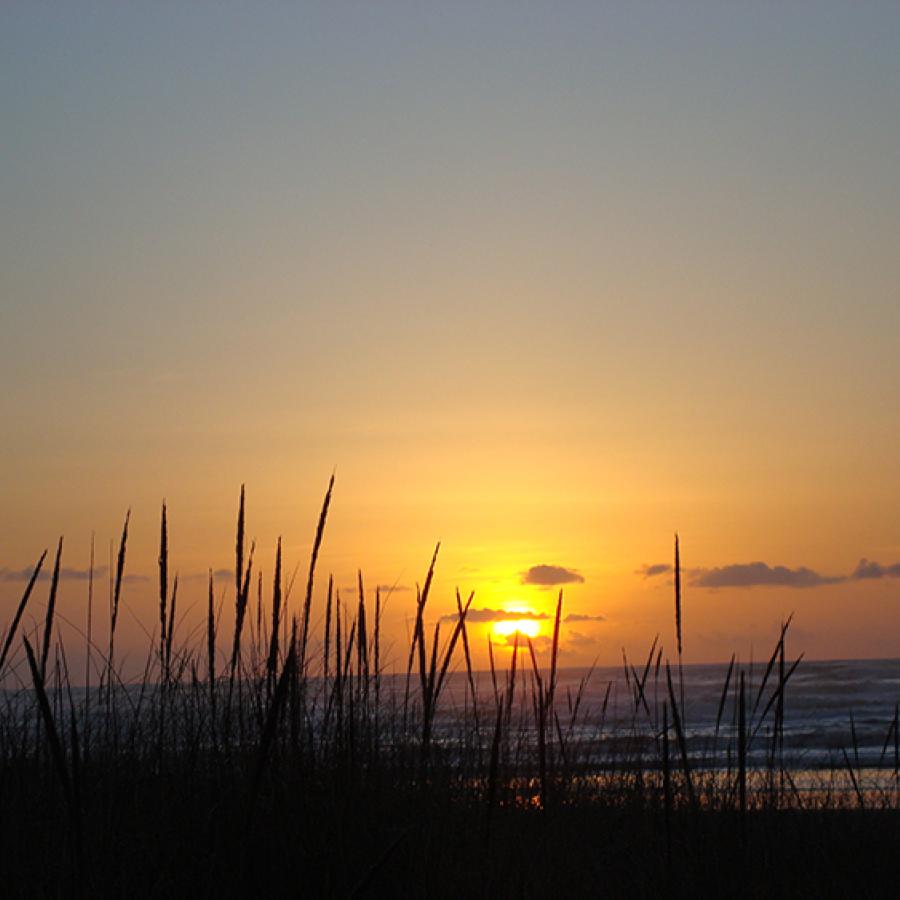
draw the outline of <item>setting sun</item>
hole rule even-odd
[[[540,631],[540,626],[539,622],[533,619],[512,619],[495,622],[493,626],[493,630],[496,635],[509,636],[518,633],[528,637],[534,637],[538,635]]]

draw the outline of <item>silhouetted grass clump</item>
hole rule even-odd
[[[221,636],[215,579],[209,571],[205,632],[196,645],[176,641],[177,574],[170,583],[168,521],[164,504],[160,524],[158,633],[152,635],[143,677],[126,685],[115,662],[115,634],[126,564],[129,517],[125,521],[113,570],[106,650],[93,641],[93,577],[89,580],[84,685],[75,689],[54,619],[63,541],[58,545],[41,634],[23,635],[20,625],[47,554],[41,556],[0,645],[0,676],[7,685],[0,714],[0,892],[8,897],[230,897],[234,896],[387,897],[893,896],[900,760],[897,712],[887,731],[881,761],[890,777],[873,788],[863,780],[855,736],[843,754],[846,768],[823,773],[818,790],[800,790],[784,755],[784,697],[798,663],[786,659],[787,621],[759,682],[732,658],[722,687],[713,736],[700,746],[685,721],[680,548],[675,544],[676,666],[673,670],[657,637],[642,665],[623,661],[630,729],[608,732],[609,685],[595,709],[585,699],[591,673],[560,694],[558,661],[563,595],[558,595],[548,664],[542,667],[530,638],[515,636],[509,669],[498,670],[490,644],[490,673],[473,672],[467,616],[474,597],[456,595],[457,616],[448,629],[425,626],[439,546],[418,589],[410,643],[400,673],[388,669],[380,639],[385,597],[367,592],[360,572],[354,598],[343,597],[329,577],[322,610],[314,610],[316,567],[332,495],[332,478],[317,523],[304,594],[291,605],[293,579],[285,583],[280,539],[268,588],[246,537],[246,504],[242,487],[236,531],[233,632]]]

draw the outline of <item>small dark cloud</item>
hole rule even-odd
[[[0,581],[7,582],[26,582],[30,580],[34,570],[34,566],[28,566],[21,569],[0,568]],[[65,567],[61,567],[59,574],[60,581],[88,581],[90,571]],[[52,573],[52,568],[45,565],[38,576],[38,581],[49,581]],[[105,567],[99,567],[94,570],[94,579],[102,577],[106,571]]]
[[[842,576],[827,576],[805,567],[793,569],[783,566],[771,566],[763,562],[757,561],[744,564],[734,564],[708,569],[699,569],[691,570],[690,577],[691,584],[700,587],[712,588],[774,586],[797,588],[806,588],[839,583],[847,580]]]
[[[600,615],[594,615],[571,613],[565,616],[563,621],[566,623],[581,622],[601,622],[606,620],[604,616]]]
[[[26,582],[30,580],[34,570],[33,565],[20,569],[0,568],[0,582]],[[66,567],[61,567],[59,573],[59,581],[88,582],[91,570]],[[52,576],[52,566],[45,566],[41,570],[37,578],[37,582],[45,582],[50,580]],[[136,583],[148,580],[146,575],[126,574],[123,578],[123,583]],[[107,567],[101,566],[93,569],[93,577],[95,582],[107,576]]]
[[[900,577],[900,563],[886,566],[883,566],[877,562],[868,560],[864,558],[859,561],[856,568],[851,575],[850,578],[854,580],[866,580],[879,579],[887,577]]]
[[[584,583],[584,577],[575,570],[555,565],[540,564],[530,568],[522,574],[521,583],[540,586],[551,586],[574,583]]]
[[[415,590],[411,586],[399,584],[397,585],[381,583],[376,586],[382,595],[386,595],[394,593],[409,592]],[[342,594],[349,594],[358,595],[359,589],[358,582],[351,585],[340,586],[339,589]],[[374,589],[371,589],[368,585],[364,585],[367,596],[371,592],[374,597]]]
[[[573,630],[569,630],[567,636],[567,643],[570,648],[577,648],[597,644],[597,639],[596,638]]]
[[[189,582],[192,581],[208,581],[209,577],[209,571],[189,573],[179,576],[181,581]],[[221,568],[213,571],[213,576],[215,581],[228,580],[233,579],[233,570],[226,568]]]
[[[144,583],[150,581],[149,576],[138,574],[125,574],[122,580],[124,584],[131,584]]]
[[[482,623],[498,621],[522,619],[543,620],[550,618],[547,613],[517,612],[484,608],[480,609],[469,609],[466,615],[466,621],[470,623]],[[455,612],[441,617],[441,621],[456,621],[459,614]]]
[[[672,565],[665,563],[657,563],[659,564],[646,565],[642,566],[636,573],[646,578],[649,578],[672,572]]]

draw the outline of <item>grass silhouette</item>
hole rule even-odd
[[[656,637],[640,671],[623,658],[630,731],[603,741],[611,690],[594,709],[585,700],[591,672],[560,696],[558,656],[564,597],[558,596],[549,659],[542,667],[531,639],[515,636],[508,670],[497,669],[491,644],[487,690],[473,668],[466,618],[474,596],[456,596],[457,615],[447,635],[425,624],[440,547],[436,547],[417,596],[414,625],[402,673],[390,671],[381,646],[382,595],[367,595],[361,571],[352,603],[328,579],[321,636],[312,633],[317,561],[335,483],[331,478],[318,519],[303,598],[292,611],[277,540],[268,617],[258,573],[256,610],[251,600],[255,546],[246,547],[246,492],[241,488],[235,547],[235,622],[222,668],[215,578],[209,573],[205,640],[181,645],[176,638],[177,574],[170,585],[167,511],[162,504],[159,559],[159,632],[151,637],[143,677],[127,685],[115,663],[115,632],[124,580],[130,513],[126,517],[111,578],[107,652],[92,641],[93,543],[86,636],[88,665],[84,687],[73,688],[62,642],[53,628],[62,539],[58,546],[39,653],[19,628],[47,554],[41,555],[0,645],[0,677],[6,685],[0,710],[0,865],[4,897],[391,896],[401,897],[676,896],[887,896],[900,816],[900,740],[897,710],[887,730],[881,761],[894,780],[874,789],[863,782],[854,728],[842,769],[823,773],[821,790],[801,792],[784,760],[785,695],[800,659],[789,664],[784,653],[788,619],[754,693],[752,672],[732,659],[723,682],[712,741],[698,748],[685,719],[680,578],[676,577],[677,675]],[[753,766],[750,750],[762,746],[766,764]],[[90,686],[91,660],[99,660],[99,685]]]

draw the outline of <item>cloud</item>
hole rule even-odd
[[[598,643],[596,638],[570,629],[567,636],[567,643],[570,647],[574,648],[592,645]]]
[[[550,586],[573,583],[584,583],[584,577],[575,570],[555,565],[540,564],[532,567],[522,574],[521,583],[540,586]]]
[[[202,572],[197,572],[179,576],[180,581],[208,581],[209,575],[209,570]],[[213,571],[214,580],[221,581],[234,579],[233,570],[226,568],[220,568]]]
[[[525,635],[515,632],[508,635],[494,635],[491,639],[494,647],[514,647],[518,643],[519,652],[528,653],[528,639]],[[552,646],[552,639],[545,635],[538,635],[530,639],[533,647],[536,653],[550,652]]]
[[[26,582],[30,580],[34,570],[34,566],[28,566],[21,569],[0,568],[0,582],[8,583],[17,582]],[[59,576],[60,581],[88,582],[90,570],[65,567],[60,567]],[[43,582],[50,581],[52,574],[52,566],[43,566],[36,581]],[[123,578],[123,583],[136,583],[148,580],[146,575],[126,574]],[[106,577],[107,567],[102,566],[94,568],[93,575],[95,582]]]
[[[523,619],[544,620],[551,618],[547,613],[520,612],[498,610],[487,608],[469,610],[466,615],[466,621],[470,623],[482,623],[498,621]],[[441,621],[456,621],[459,614],[455,612],[441,617]]]
[[[859,561],[856,568],[849,578],[855,580],[866,580],[879,579],[887,577],[900,577],[900,563],[887,566],[883,566],[877,562],[868,560],[864,558]]]
[[[20,569],[0,568],[0,582],[26,582],[31,579],[34,569],[33,565]],[[59,580],[87,581],[88,577],[88,570],[83,570],[60,567]],[[38,576],[38,581],[49,581],[52,568],[44,566]],[[105,573],[105,568],[94,569],[94,577],[98,578]]]
[[[497,621],[502,621],[522,619],[531,620],[548,620],[554,618],[550,614],[544,613],[509,611],[486,608],[480,609],[470,609],[466,616],[466,621],[472,623],[487,623]],[[600,622],[606,620],[604,616],[574,613],[570,613],[563,618],[564,623],[583,622]],[[441,616],[441,621],[456,621],[459,614],[455,612]]]
[[[415,590],[410,586],[400,584],[396,585],[381,583],[376,586],[383,597],[394,593],[409,592]],[[338,586],[338,590],[343,594],[349,594],[354,596],[358,596],[359,588],[358,582],[350,585]],[[374,598],[374,589],[364,584],[367,597],[371,594]]]
[[[839,583],[847,580],[842,576],[827,576],[805,567],[793,569],[779,565],[773,567],[760,561],[743,564],[734,564],[708,569],[695,569],[690,571],[690,583],[695,586],[710,588],[770,586],[798,588],[806,588]]]
[[[644,578],[648,578],[668,573],[668,572],[672,571],[672,565],[665,563],[657,563],[659,564],[645,565],[635,573],[643,576]]]
[[[825,575],[806,567],[791,568],[779,565],[773,566],[761,561],[742,564],[731,564],[719,567],[687,569],[686,573],[691,584],[698,587],[715,588],[774,586],[797,588],[807,588],[853,581],[876,580],[886,578],[900,578],[900,563],[885,565],[863,558],[849,575]],[[671,572],[673,568],[668,564],[645,565],[635,573],[647,578]]]

